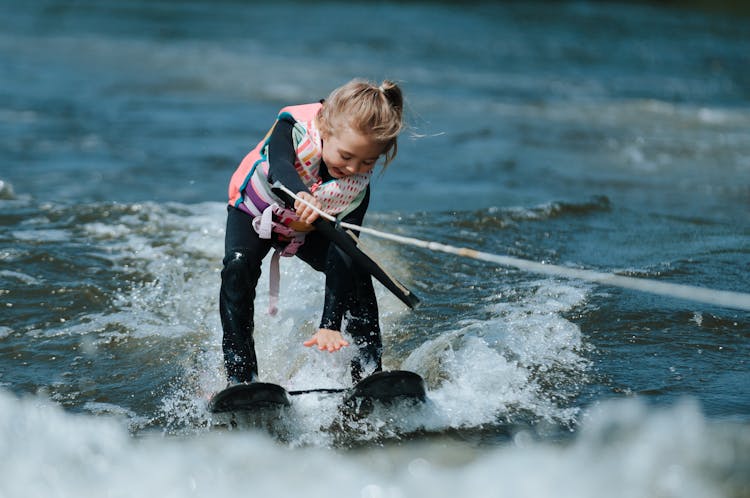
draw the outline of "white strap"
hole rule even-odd
[[[271,236],[273,228],[273,219],[274,207],[279,207],[275,204],[271,204],[263,211],[262,215],[254,218],[252,223],[254,229],[258,234],[261,239],[271,239]]]
[[[269,284],[269,305],[268,312],[271,316],[275,316],[278,312],[278,308],[280,280],[280,265],[279,263],[281,255],[279,251],[275,250],[270,261]]]

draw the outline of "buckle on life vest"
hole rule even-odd
[[[284,208],[275,203],[267,207],[260,216],[255,217],[252,223],[253,227],[261,239],[271,240],[273,233],[276,233],[280,241],[287,242],[283,249],[276,249],[284,256],[291,256],[295,255],[299,247],[303,244],[306,234],[313,228],[308,225],[300,221],[294,211]]]

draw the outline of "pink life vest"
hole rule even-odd
[[[273,231],[290,241],[283,249],[277,249],[272,256],[270,271],[270,292],[269,313],[275,316],[277,309],[279,282],[279,256],[292,256],[304,242],[306,232],[297,232],[289,226],[298,220],[295,212],[284,208],[284,202],[273,193],[268,178],[269,167],[268,158],[268,146],[275,124],[264,138],[243,160],[232,176],[229,186],[229,204],[254,216],[253,226],[261,238],[270,239]],[[295,121],[291,138],[295,151],[295,168],[303,182],[321,204],[324,212],[342,217],[356,208],[364,198],[372,172],[357,174],[322,182],[320,171],[322,159],[322,141],[314,119],[322,107],[320,103],[284,107],[280,112],[276,121],[290,115]]]
[[[350,175],[339,179],[333,179],[324,183],[321,181],[320,168],[322,157],[322,141],[314,119],[322,107],[320,103],[284,107],[278,115],[277,120],[289,115],[296,121],[291,137],[295,151],[295,168],[303,182],[321,204],[323,211],[333,215],[343,216],[357,207],[363,199],[372,173]],[[272,192],[268,177],[269,166],[268,159],[268,145],[273,126],[265,137],[243,160],[233,175],[229,185],[229,203],[235,207],[242,209],[254,216],[259,216],[271,205],[275,203],[282,207],[284,203]]]

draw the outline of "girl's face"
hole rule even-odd
[[[331,176],[335,178],[342,178],[350,175],[366,173],[374,168],[379,157],[384,152],[384,145],[348,127],[343,127],[334,134],[324,138],[322,150],[322,157]]]

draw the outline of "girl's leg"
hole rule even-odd
[[[371,276],[364,272],[355,271],[352,275],[354,279],[354,297],[349,304],[346,331],[352,338],[359,349],[359,354],[353,358],[351,366],[352,381],[356,383],[369,373],[382,371],[382,342],[379,324],[378,308]]]
[[[229,206],[226,227],[224,267],[221,273],[222,280],[220,292],[220,313],[223,332],[223,348],[225,369],[230,382],[251,382],[257,375],[257,360],[254,347],[253,334],[254,301],[256,286],[261,273],[261,262],[272,246],[270,241],[260,239],[252,227],[252,217],[236,208]]]

